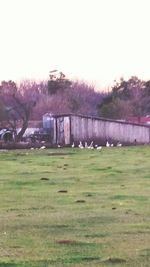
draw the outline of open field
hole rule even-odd
[[[104,148],[100,150],[61,149],[29,150],[0,151],[0,267],[21,267],[76,266],[98,266],[102,267],[106,266],[122,266],[141,267],[150,266],[150,146],[134,146],[136,147]],[[64,152],[61,154],[55,154],[55,152]]]

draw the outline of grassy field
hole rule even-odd
[[[133,267],[150,266],[150,147],[146,146],[137,147],[103,148],[101,151],[97,150],[63,149],[29,150],[0,151],[0,267],[22,267],[75,266],[98,266],[102,267],[107,266],[129,266]],[[60,151],[62,154],[54,154]]]

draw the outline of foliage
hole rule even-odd
[[[24,133],[28,125],[28,120],[41,120],[43,115],[48,112],[55,114],[66,113],[78,113],[86,115],[100,116],[115,119],[126,119],[132,116],[138,116],[138,117],[146,115],[150,113],[150,81],[145,81],[141,80],[136,77],[132,77],[127,80],[121,78],[119,82],[114,82],[111,92],[95,91],[94,87],[81,81],[71,81],[61,72],[54,71],[50,72],[50,77],[49,81],[41,81],[39,82],[26,80],[17,85],[12,81],[2,81],[0,88],[0,120],[2,123],[5,119],[10,126],[15,129],[17,128],[20,123],[22,131],[16,136],[16,140],[20,140]]]
[[[120,119],[128,117],[131,115],[132,115],[132,106],[131,106],[129,101],[126,101],[126,102],[120,99],[117,99],[117,98],[108,104],[103,104],[101,110],[101,116],[103,117],[115,119]]]
[[[126,100],[133,99],[133,97],[137,99],[139,99],[139,96],[140,98],[142,93],[142,89],[145,89],[144,82],[139,79],[135,76],[134,78],[134,76],[127,80],[127,81],[122,78],[121,78],[119,83],[117,82],[116,81],[112,88],[112,92],[114,97],[117,97],[123,100]]]
[[[107,93],[101,92],[96,92],[93,86],[92,86],[80,81],[71,81],[61,72],[55,70],[50,72],[50,77],[49,81],[41,81],[39,82],[26,80],[17,85],[14,81],[2,81],[0,88],[0,96],[1,100],[0,105],[0,109],[1,113],[0,118],[1,122],[5,120],[4,124],[8,125],[16,131],[16,129],[21,128],[20,133],[16,132],[16,140],[20,141],[28,125],[29,120],[35,120],[40,121],[45,113],[49,112],[53,114],[68,113],[79,113],[87,115],[93,115],[97,116],[97,105],[102,102],[102,100]]]
[[[76,81],[72,83],[72,87],[68,90],[66,92],[66,96],[68,99],[68,103],[70,112],[73,113],[78,113],[88,115],[97,115],[97,104],[102,100],[104,93],[100,92],[96,92],[94,89],[94,87],[83,82]]]
[[[60,91],[61,92],[68,88],[70,88],[70,87],[72,83],[69,79],[67,79],[65,75],[61,72],[57,73],[59,72],[55,70],[50,72],[50,78],[48,82],[48,93],[52,95],[53,94],[55,94]]]
[[[6,118],[6,114],[7,116],[6,112],[6,108],[4,104],[0,98],[0,123],[2,123]]]
[[[32,93],[27,90],[24,91],[21,87],[19,91],[15,82],[11,81],[7,81],[9,82],[4,81],[1,83],[0,90],[1,101],[5,107],[6,112],[5,113],[5,121],[6,119],[8,125],[14,130],[15,134],[15,139],[16,141],[20,141],[28,126],[28,123],[33,109],[36,103],[35,99],[32,97]],[[16,130],[18,122],[20,123],[20,130],[18,133]]]
[[[103,115],[110,118],[120,118],[125,119],[126,117],[133,116],[137,116],[137,117],[146,115],[150,113],[150,81],[143,81],[134,76],[129,79],[125,81],[122,77],[119,82],[115,82],[113,86],[112,87],[112,91],[103,99],[102,103],[98,107],[99,115]]]
[[[72,84],[64,90],[59,90],[54,94],[47,94],[44,88],[42,89],[38,98],[37,104],[33,111],[32,115],[32,119],[37,120],[41,119],[43,114],[50,112],[54,114],[67,113],[79,113],[87,115],[97,115],[97,104],[101,102],[105,94],[106,93],[100,92],[95,92],[94,87],[80,81],[72,81]],[[40,83],[39,86],[40,88]]]

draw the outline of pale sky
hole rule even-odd
[[[0,80],[6,80],[11,79],[17,81],[24,79],[33,79],[37,80],[49,78],[49,71],[56,69],[65,73],[71,79],[78,79],[87,81],[102,89],[105,86],[112,85],[114,79],[118,79],[122,76],[128,79],[131,75],[135,75],[143,79],[150,79],[150,0],[0,0]]]

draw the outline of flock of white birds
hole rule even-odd
[[[102,146],[94,145],[94,142],[93,141],[88,145],[87,141],[86,143],[85,141],[83,145],[83,142],[80,141],[78,147],[81,149],[94,149],[101,150],[102,148]],[[112,147],[115,145],[113,143],[109,143],[107,140],[106,145],[106,147]],[[116,145],[117,147],[121,147],[122,145],[119,141]],[[75,143],[73,141],[72,148],[76,147],[75,146]]]
[[[80,141],[78,145],[79,146],[75,146],[75,145],[74,141],[71,146],[73,148],[77,147],[81,149],[94,149],[101,150],[102,148],[102,146],[94,145],[94,144],[93,140],[88,146],[88,143],[86,142],[82,142]],[[114,144],[112,143],[110,143],[107,141],[105,146],[108,148],[110,147],[114,147]],[[117,147],[121,147],[122,145],[119,141],[116,145]],[[44,150],[42,149],[46,149],[46,146],[44,145],[39,148],[39,149]],[[61,148],[62,146],[58,144],[57,147],[57,148]],[[33,149],[35,148],[31,148],[31,150]]]

